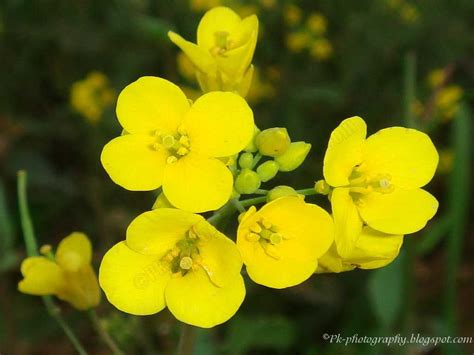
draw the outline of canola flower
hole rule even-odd
[[[229,200],[232,192],[233,178],[231,173],[224,163],[217,158],[230,156],[239,152],[246,147],[253,135],[254,124],[252,111],[244,100],[238,95],[228,92],[214,92],[203,95],[191,105],[185,95],[177,86],[166,80],[156,77],[142,77],[125,88],[118,97],[117,110],[118,119],[126,134],[112,140],[103,148],[101,159],[103,166],[114,182],[128,190],[137,191],[155,190],[161,186],[167,199],[176,207],[195,212],[203,212],[219,208]]]
[[[88,121],[93,124],[97,123],[101,118],[105,110],[112,105],[116,97],[115,91],[111,88],[107,77],[101,72],[94,71],[88,74],[86,78],[76,82],[72,85],[70,93],[70,103],[74,110],[83,116]]]
[[[207,12],[200,21],[197,32],[197,44],[187,41],[173,31],[168,33],[170,40],[175,44],[189,57],[196,69],[196,78],[203,92],[218,91],[229,91],[236,92],[245,98],[252,82],[253,72],[252,60],[256,45],[258,34],[258,19],[254,14],[243,19],[231,9],[226,7],[215,7]]]
[[[235,314],[243,301],[245,294],[245,287],[240,272],[242,265],[242,260],[236,246],[231,240],[221,233],[199,215],[177,209],[161,208],[140,215],[128,226],[126,240],[117,244],[106,253],[100,267],[99,278],[100,284],[110,302],[119,309],[125,312],[137,315],[155,314],[167,307],[174,316],[180,321],[203,328],[213,327],[226,321]]]
[[[334,239],[334,227],[333,222],[329,214],[317,205],[305,203],[303,199],[297,196],[286,196],[277,199],[267,204],[257,211],[253,205],[242,217],[237,232],[237,243],[249,276],[255,283],[274,288],[284,288],[296,285],[308,279],[316,270],[319,258],[327,252]]]
[[[393,127],[381,130],[366,139],[366,124],[361,117],[353,117],[345,120],[332,132],[324,159],[323,173],[326,183],[333,188],[331,195],[331,202],[336,228],[335,240],[338,253],[345,258],[351,253],[365,223],[374,230],[389,234],[402,235],[417,232],[436,214],[438,207],[438,200],[422,188],[431,180],[436,170],[439,158],[436,149],[428,136],[418,130],[400,127]]]
[[[91,244],[88,238],[85,234],[78,232],[74,232],[62,240],[59,244],[55,255],[47,257],[43,256],[35,256],[26,258],[21,265],[21,272],[24,278],[18,283],[18,288],[21,293],[41,296],[54,295],[60,299],[70,304],[74,307],[80,310],[86,310],[97,306],[100,301],[100,290],[97,278],[91,264],[92,254],[92,249]],[[47,252],[49,248],[45,248]]]

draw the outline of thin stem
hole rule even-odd
[[[257,153],[254,158],[252,164],[251,168],[253,169],[257,165],[260,160],[261,160],[262,156],[260,153]]]
[[[265,195],[268,194],[269,191],[264,189],[258,189],[253,193],[261,195]]]
[[[314,188],[308,188],[304,189],[296,190],[297,193],[308,196],[311,195],[315,195],[319,193],[317,192],[316,192]]]
[[[263,197],[259,197],[243,200],[240,201],[240,202],[243,207],[247,207],[252,205],[264,202],[266,202],[267,198],[266,196],[261,196]]]
[[[28,256],[37,256],[38,254],[37,244],[34,232],[34,228],[29,210],[27,196],[27,172],[22,170],[18,172],[17,182],[18,192],[18,200],[20,212],[21,223],[24,239],[26,246]],[[81,355],[87,355],[87,353],[74,333],[60,313],[59,309],[55,304],[51,296],[42,296],[43,302],[50,316],[55,319],[58,324],[71,342],[77,352]]]
[[[240,213],[245,212],[245,208],[242,205],[238,199],[232,199],[231,201],[234,206]]]
[[[180,355],[192,355],[195,341],[196,337],[196,328],[193,326],[183,323],[182,328],[181,334],[179,342],[177,354]]]
[[[102,324],[99,318],[95,309],[89,309],[88,312],[89,317],[91,320],[98,334],[103,341],[115,355],[123,355],[124,353],[119,347],[114,340],[110,335]]]

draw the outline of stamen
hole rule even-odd
[[[255,233],[249,233],[246,235],[246,239],[250,242],[255,242],[259,240],[260,239],[260,235]]]
[[[191,257],[187,256],[186,256],[182,258],[181,257],[180,264],[180,268],[184,270],[188,270],[192,268],[193,264],[193,260]]]
[[[271,234],[270,238],[270,242],[273,244],[277,244],[281,242],[283,238],[282,237],[281,235],[277,233],[272,233],[274,234]]]
[[[384,189],[389,188],[391,184],[390,180],[386,179],[387,178],[382,178],[379,182],[379,186]]]
[[[172,155],[167,158],[167,163],[170,164],[175,163],[178,159],[178,158]]]
[[[174,137],[171,135],[166,135],[162,137],[162,144],[168,149],[173,147],[176,141]]]

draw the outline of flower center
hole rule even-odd
[[[157,150],[164,148],[168,151],[169,155],[167,159],[167,163],[171,164],[177,161],[182,157],[186,155],[190,152],[190,142],[188,137],[185,132],[178,132],[174,134],[168,134],[170,133],[163,134],[160,132],[156,132],[155,135],[157,138],[157,142],[153,146],[154,149]]]
[[[280,254],[278,250],[277,246],[281,244],[283,240],[288,239],[288,237],[278,232],[277,226],[271,223],[267,219],[262,218],[250,226],[248,234],[246,235],[246,239],[251,242],[259,242],[262,247],[267,255],[276,259],[280,259]]]
[[[353,170],[349,179],[350,192],[354,194],[364,195],[373,192],[377,192],[386,194],[393,191],[394,187],[391,181],[391,176],[387,174],[368,174],[361,171],[359,167],[353,168]]]
[[[229,33],[226,31],[219,31],[214,33],[215,39],[215,46],[211,48],[210,52],[213,56],[222,55],[220,56],[225,56],[226,52],[231,49],[235,48],[235,42],[229,38]]]
[[[174,248],[168,251],[163,258],[168,264],[174,277],[181,277],[200,266],[201,262],[201,258],[199,254],[199,247],[198,249],[199,240],[198,236],[193,227],[191,227],[184,238],[177,242]]]

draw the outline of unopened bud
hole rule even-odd
[[[247,152],[257,152],[258,150],[258,149],[255,144],[255,139],[257,135],[261,132],[259,128],[256,126],[254,126],[254,134],[252,139],[244,150]]]
[[[262,155],[274,157],[281,155],[286,152],[290,145],[291,141],[286,128],[280,128],[277,127],[273,128],[267,129],[258,134],[255,139],[255,143],[259,151]]]
[[[266,182],[270,180],[275,177],[279,170],[279,164],[277,163],[273,160],[269,160],[260,165],[257,169],[257,172],[261,180],[261,181]]]
[[[243,169],[240,173],[235,180],[235,184],[234,186],[236,191],[243,194],[251,194],[255,192],[260,186],[261,182],[259,175],[255,172],[249,169]]]
[[[298,194],[296,190],[289,186],[283,185],[281,185],[274,188],[268,192],[267,197],[267,202],[269,202],[285,196],[299,196],[303,198],[305,196]]]
[[[248,152],[246,152],[241,155],[239,159],[239,164],[242,169],[247,168],[251,169],[253,162],[253,154]]]
[[[311,144],[302,141],[298,142],[291,143],[289,147],[285,153],[275,158],[275,161],[280,165],[280,171],[285,172],[293,171],[297,168],[303,163],[311,148]]]
[[[325,180],[320,180],[316,182],[314,188],[317,193],[324,195],[328,195],[330,191],[330,187]]]

